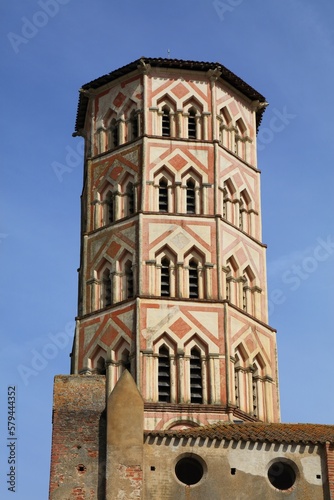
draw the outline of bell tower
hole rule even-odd
[[[280,418],[275,330],[268,325],[265,246],[261,240],[260,172],[257,167],[256,134],[266,103],[264,97],[220,64],[166,59],[142,58],[82,86],[80,93],[75,134],[85,138],[84,178],[81,214],[81,259],[79,273],[79,307],[72,356],[71,374],[80,375],[105,375],[108,397],[125,369],[129,370],[144,401],[144,429],[153,430],[191,427],[221,421],[251,421],[278,422]]]

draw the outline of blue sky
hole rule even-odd
[[[334,423],[333,382],[334,378],[332,309],[334,302],[333,152],[334,69],[333,0],[252,0],[171,0],[164,2],[149,0],[39,0],[13,0],[1,4],[2,111],[1,115],[2,155],[0,247],[1,265],[1,348],[0,421],[0,497],[40,500],[47,498],[51,436],[53,375],[68,373],[77,297],[77,269],[79,265],[79,204],[82,181],[81,138],[72,138],[79,89],[83,84],[140,57],[167,57],[168,48],[173,58],[221,62],[266,97],[269,102],[259,134],[259,166],[262,176],[263,241],[268,245],[267,260],[271,326],[277,328],[282,420],[286,422]],[[17,494],[7,491],[8,454],[6,413],[7,387],[14,385],[17,390]],[[67,165],[68,171],[60,176],[55,173],[55,162]]]

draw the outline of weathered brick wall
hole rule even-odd
[[[105,410],[105,376],[87,376],[71,375],[69,376],[56,376],[54,384],[53,423],[50,483],[50,500],[102,500],[105,496]]]
[[[327,442],[326,445],[326,457],[327,469],[329,488],[330,500],[334,500],[334,444],[332,443]]]

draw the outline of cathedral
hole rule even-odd
[[[221,64],[204,62],[144,57],[84,85],[80,90],[74,136],[84,137],[85,146],[81,216],[81,246],[78,309],[71,360],[71,374],[55,376],[54,389],[50,500],[173,500],[177,498],[191,500],[265,500],[278,499],[309,500],[334,500],[334,426],[307,424],[282,424],[280,419],[276,332],[268,323],[268,300],[266,270],[266,245],[262,242],[260,184],[260,171],[257,165],[256,137],[267,102],[263,96]]]

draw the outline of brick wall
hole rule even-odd
[[[71,375],[69,376],[56,376],[54,384],[53,425],[50,483],[50,500],[100,500],[104,498],[105,488],[105,376],[87,376]]]
[[[334,500],[334,443],[332,443],[326,442],[326,455],[327,469],[329,488],[330,500]]]

